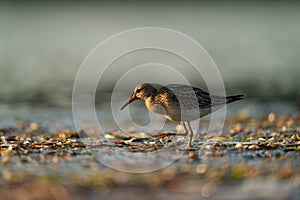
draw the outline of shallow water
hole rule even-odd
[[[17,125],[21,121],[28,123],[35,122],[48,129],[51,131],[61,130],[70,128],[75,129],[71,107],[52,107],[40,105],[26,104],[2,104],[0,106],[0,125],[2,128],[13,127]],[[270,102],[267,104],[253,100],[249,100],[245,99],[245,100],[227,106],[227,118],[238,113],[246,115],[249,117],[257,117],[267,115],[272,112],[276,114],[279,114],[295,116],[299,113],[299,108],[297,104],[285,102]],[[97,117],[102,120],[99,122],[106,124],[110,127],[114,124],[114,117],[111,110],[111,103],[103,103],[96,107]],[[131,116],[133,120],[139,119],[145,123],[149,123],[149,115],[147,110],[143,104],[138,104],[138,103],[130,107]],[[125,111],[121,112],[119,108],[114,108],[118,113],[116,114],[124,116]],[[107,132],[110,131],[114,128],[108,128]],[[124,103],[124,100],[120,100],[120,104]],[[209,116],[203,119],[209,119]],[[127,99],[126,95],[123,99]],[[216,114],[218,117],[218,112]]]

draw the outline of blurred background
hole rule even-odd
[[[73,83],[76,73],[87,54],[99,43],[112,35],[128,29],[147,26],[153,26],[169,28],[185,33],[203,45],[216,63],[220,70],[228,93],[242,92],[249,98],[264,102],[269,101],[292,102],[298,102],[300,95],[299,85],[300,81],[299,77],[300,71],[299,61],[300,41],[299,37],[300,33],[300,3],[296,1],[191,1],[115,1],[93,2],[85,3],[78,1],[68,1],[63,3],[59,1],[29,1],[25,2],[9,1],[0,1],[0,100],[1,104],[20,103],[39,103],[43,105],[70,106]],[[143,58],[141,54],[133,59],[125,60],[130,64],[134,60]],[[111,90],[112,86],[107,84],[107,92]],[[120,67],[123,62],[119,62]]]

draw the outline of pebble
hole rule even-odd
[[[30,126],[29,126],[31,131],[38,131],[39,129],[40,128],[38,123],[31,123]]]
[[[260,147],[255,144],[248,146],[248,149],[251,150],[260,149],[258,148]]]
[[[117,137],[113,136],[115,135],[105,134],[105,138],[108,139],[115,139]]]
[[[275,114],[271,112],[268,116],[268,119],[269,123],[273,123],[275,121],[276,115]]]
[[[200,174],[204,174],[205,173],[207,169],[207,165],[203,164],[199,164],[196,168],[196,173]]]
[[[235,146],[235,148],[241,150],[239,149],[244,149],[244,145],[241,143],[237,143]]]

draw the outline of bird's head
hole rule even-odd
[[[146,83],[142,83],[138,85],[135,88],[133,93],[126,103],[121,107],[121,111],[122,110],[128,105],[134,101],[138,99],[145,99],[149,97],[156,92],[156,89],[150,84]]]

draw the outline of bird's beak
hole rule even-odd
[[[133,93],[132,95],[128,100],[121,108],[122,111],[127,105],[128,105],[132,102],[137,99]]]

